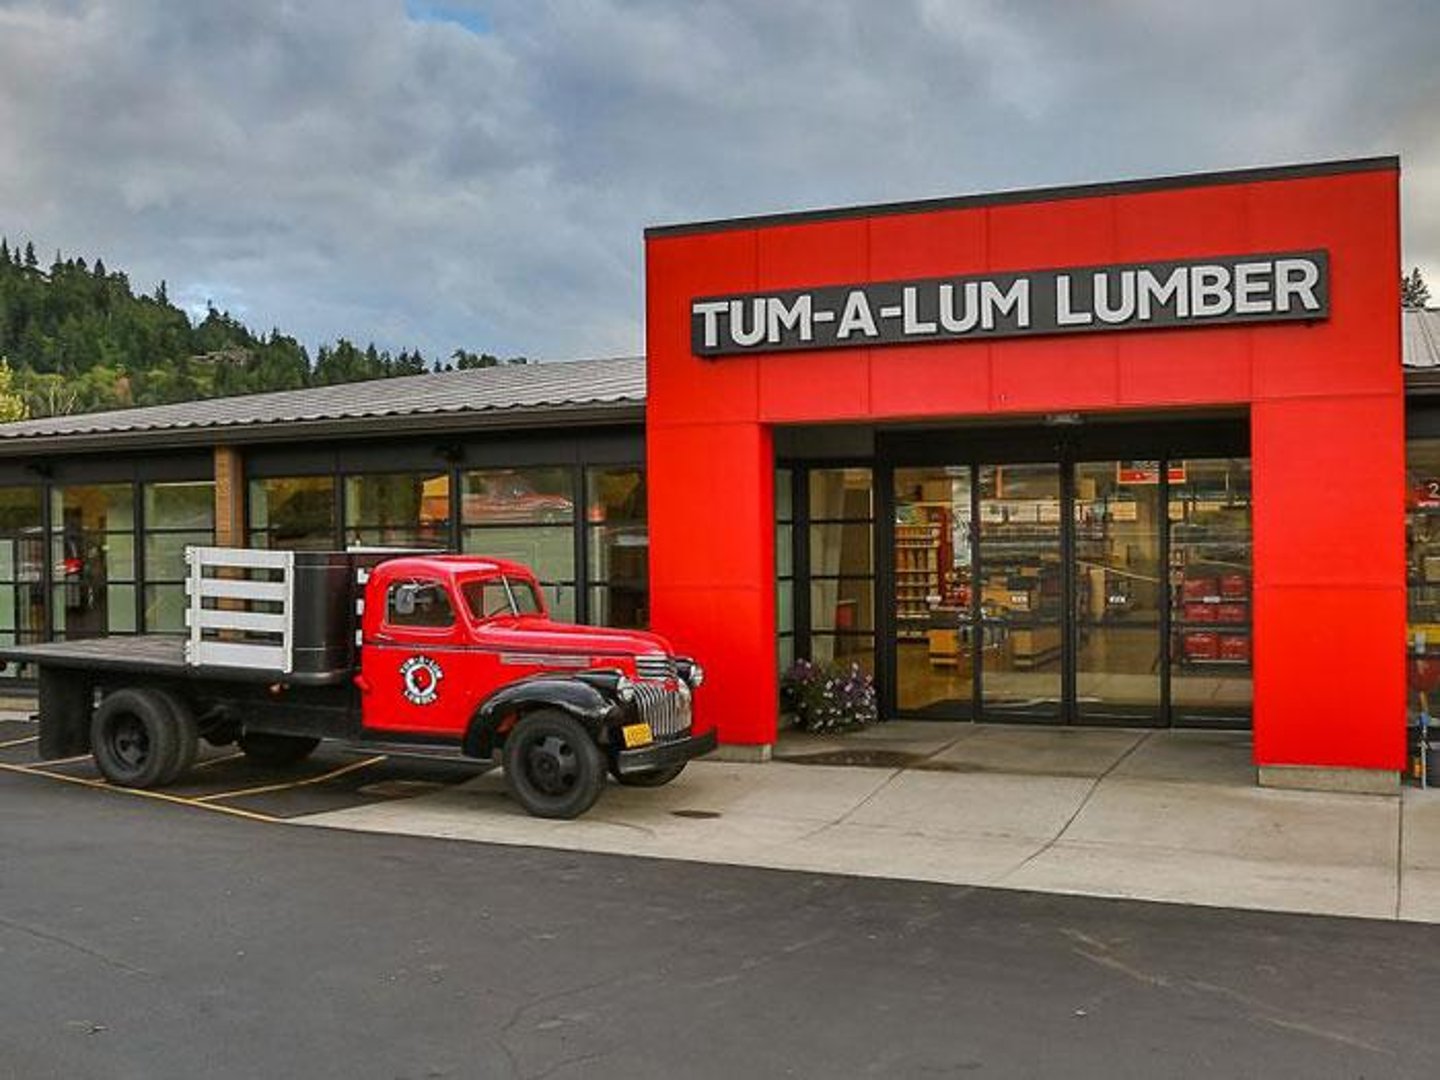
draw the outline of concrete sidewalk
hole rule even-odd
[[[1440,922],[1440,793],[1408,789],[1398,797],[1280,791],[1256,787],[1245,734],[891,724],[843,738],[786,737],[769,765],[695,762],[676,783],[657,791],[610,787],[590,814],[574,822],[530,819],[507,798],[499,771],[431,795],[294,819],[315,826],[763,867],[1266,910]],[[868,762],[861,765],[814,764],[834,760]]]

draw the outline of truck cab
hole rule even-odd
[[[484,757],[501,750],[514,795],[533,812],[568,817],[574,806],[592,803],[606,770],[621,783],[653,786],[674,779],[689,758],[713,748],[714,736],[692,734],[692,696],[703,680],[703,671],[692,659],[675,656],[666,639],[654,634],[554,622],[549,617],[541,587],[528,567],[510,561],[457,555],[405,556],[385,561],[366,573],[360,622],[358,686],[364,735],[377,740],[458,742],[469,756]]]

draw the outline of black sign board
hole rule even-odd
[[[699,298],[691,303],[692,352],[701,357],[919,342],[1001,338],[1016,336],[1326,319],[1330,313],[1328,252],[1318,250],[1089,267],[944,277]]]

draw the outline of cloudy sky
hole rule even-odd
[[[1440,2],[1092,0],[1043,4],[978,0],[567,0],[0,0],[0,234],[33,241],[41,253],[100,255],[146,291],[165,278],[173,299],[202,308],[211,299],[258,329],[280,326],[310,344],[340,336],[444,356],[457,347],[550,359],[640,352],[643,338],[641,230],[651,223],[1384,153],[1403,155],[1405,265],[1420,264],[1440,300]]]

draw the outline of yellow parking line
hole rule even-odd
[[[208,804],[213,800],[248,796],[296,788],[324,782],[386,760],[384,754],[358,762],[348,764],[320,775],[296,781],[274,784],[200,796],[191,801]]]
[[[205,768],[221,763],[241,758],[247,756],[242,752],[237,752],[232,754],[209,759],[199,762],[192,766],[192,771],[195,770]]]
[[[58,765],[74,763],[90,759],[92,755],[88,753],[77,755],[59,759],[53,759],[32,763],[32,767],[46,765]]]
[[[4,742],[0,742],[0,749],[3,749],[26,744],[31,742],[38,741],[39,735],[32,735],[22,738],[20,738]]]
[[[31,775],[116,793],[167,802],[220,813],[266,823],[283,823],[285,819],[237,808],[203,803],[196,800],[153,791],[115,786],[102,781],[50,772],[38,768],[0,763],[0,771]]]

